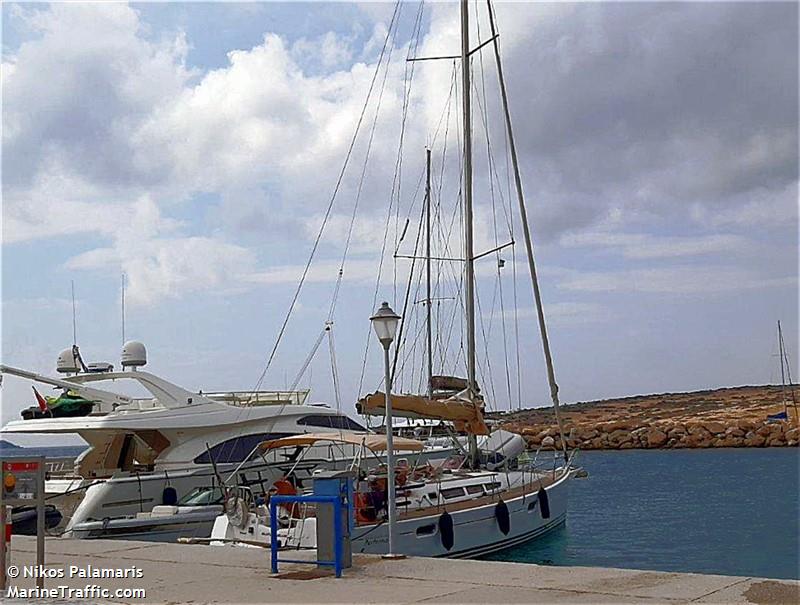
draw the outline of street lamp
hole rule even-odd
[[[375,332],[384,349],[385,394],[387,461],[388,513],[389,518],[388,535],[389,539],[388,552],[383,558],[403,558],[404,555],[395,553],[396,506],[395,487],[395,475],[393,441],[393,430],[391,396],[391,383],[389,350],[392,342],[395,338],[400,317],[390,308],[388,302],[383,302],[379,310],[370,318]]]

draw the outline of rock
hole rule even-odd
[[[740,420],[736,423],[739,429],[746,433],[755,429],[756,427],[755,423],[745,420]]]
[[[655,448],[662,447],[667,443],[668,437],[665,433],[658,429],[655,428],[648,431],[646,437],[648,447]]]
[[[678,426],[670,429],[667,434],[669,438],[674,439],[679,439],[686,434],[685,430],[682,426]]]
[[[745,433],[744,431],[737,427],[728,427],[730,428],[726,429],[726,434],[735,437],[742,437],[746,434]]]
[[[771,431],[771,430],[770,426],[765,424],[766,425],[763,425],[755,431],[759,436],[765,437],[769,435]]]
[[[723,423],[719,422],[707,422],[702,425],[709,433],[714,434],[720,434],[725,432],[726,427]]]
[[[613,445],[618,446],[624,443],[632,441],[631,433],[626,430],[621,429],[617,429],[610,433],[608,437],[609,442]]]
[[[744,438],[744,445],[747,447],[762,447],[766,441],[763,436],[753,431],[749,431]]]
[[[631,440],[626,442],[622,443],[619,448],[620,449],[630,449],[634,448],[634,444]]]

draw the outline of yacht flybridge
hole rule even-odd
[[[88,401],[91,409],[83,416],[59,416],[57,398],[50,398],[53,408],[37,393],[40,409],[34,418],[9,422],[3,429],[4,434],[78,434],[89,446],[76,460],[72,475],[48,480],[47,490],[51,495],[63,494],[53,502],[68,516],[74,507],[67,530],[78,523],[130,515],[149,511],[158,504],[172,505],[196,488],[212,486],[217,481],[215,472],[226,473],[238,468],[259,442],[311,431],[365,430],[360,424],[325,404],[307,402],[308,391],[275,391],[194,393],[140,368],[146,364],[146,348],[139,342],[127,342],[122,351],[122,371],[115,371],[104,363],[101,371],[92,371],[83,364],[76,346],[59,355],[58,369],[65,377],[53,378],[6,366],[0,366],[0,372],[61,389],[63,395]],[[272,480],[284,473],[282,459],[263,457],[238,469],[237,481]],[[132,381],[149,393],[150,397],[136,398],[98,388],[99,383],[123,383]]]

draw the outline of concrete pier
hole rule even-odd
[[[377,556],[355,555],[354,564],[340,580],[312,565],[282,564],[278,576],[270,574],[268,549],[221,547],[108,540],[88,541],[49,539],[46,547],[48,573],[66,576],[46,578],[45,588],[65,586],[84,591],[88,585],[112,589],[145,589],[146,597],[98,597],[96,593],[50,596],[56,602],[193,603],[235,602],[240,603],[644,603],[747,603],[761,604],[800,603],[800,582],[757,578],[580,567],[560,567],[510,563],[413,558],[386,562]],[[35,538],[13,536],[10,564],[22,568],[35,565]],[[110,573],[98,570],[121,570],[128,578],[85,578],[86,574]],[[19,577],[8,584],[19,589],[35,587],[35,579]],[[8,593],[6,603],[14,602],[13,593]]]

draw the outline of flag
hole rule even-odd
[[[46,401],[43,396],[39,394],[39,392],[34,388],[36,387],[32,387],[36,397],[39,406],[42,412],[44,413],[48,411],[48,406]]]

